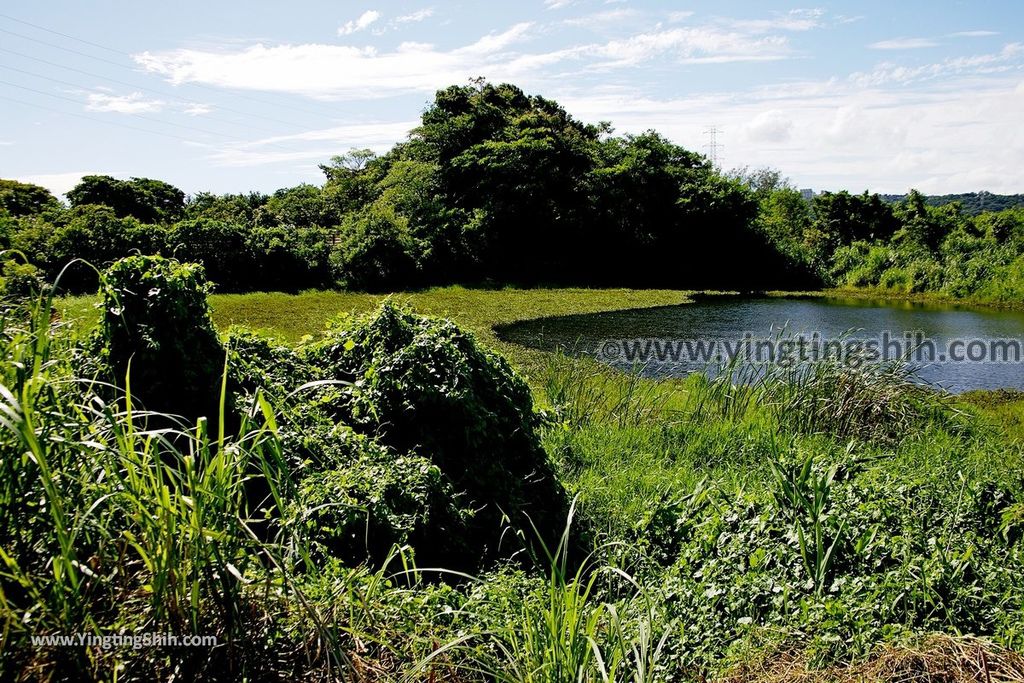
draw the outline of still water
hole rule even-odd
[[[1024,311],[989,310],[915,303],[826,297],[802,298],[745,298],[713,295],[685,305],[547,318],[516,323],[496,330],[501,338],[530,347],[551,351],[559,347],[569,353],[591,355],[620,369],[634,369],[653,377],[680,376],[705,369],[714,362],[707,350],[722,356],[743,348],[743,341],[775,340],[774,350],[762,344],[759,354],[799,358],[798,339],[804,338],[804,358],[825,352],[827,342],[831,351],[874,340],[877,354],[899,359],[908,353],[919,379],[956,393],[972,389],[1024,388]],[[778,347],[778,341],[789,341],[789,348]],[[857,357],[871,353],[862,349]]]

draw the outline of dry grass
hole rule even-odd
[[[969,636],[957,637],[933,634],[915,645],[886,646],[862,663],[818,669],[811,669],[805,656],[797,652],[777,652],[757,661],[745,663],[720,680],[720,683],[853,683],[857,682],[900,683],[999,683],[1024,682],[1024,655],[1000,647],[984,639]]]

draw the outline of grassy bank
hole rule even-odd
[[[494,333],[494,326],[522,320],[551,316],[680,304],[689,302],[691,293],[677,290],[585,289],[469,289],[461,287],[444,287],[415,292],[385,295],[336,291],[312,291],[299,294],[265,293],[211,295],[210,300],[214,320],[221,331],[237,324],[293,345],[305,336],[319,334],[328,321],[342,314],[367,312],[388,297],[423,314],[449,318],[473,333],[486,345],[500,352],[528,374],[535,374],[544,364],[544,354],[499,340]],[[66,318],[78,320],[85,327],[94,324],[98,316],[95,297],[75,297],[62,300],[58,305]]]
[[[684,303],[688,292],[611,290],[475,290],[444,288],[393,297],[420,312],[447,316],[531,376],[526,392],[501,364],[447,324],[377,307],[382,296],[333,292],[210,296],[218,330],[240,323],[290,343],[287,349],[269,347],[259,337],[233,335],[218,437],[204,423],[159,437],[126,399],[75,394],[68,378],[117,357],[131,367],[133,393],[145,396],[144,372],[177,376],[211,339],[179,343],[189,324],[162,340],[185,353],[185,360],[144,363],[150,347],[116,348],[78,367],[70,361],[82,333],[7,325],[5,381],[19,405],[3,432],[5,454],[32,450],[39,462],[8,457],[0,519],[7,562],[4,604],[9,652],[26,653],[25,630],[109,632],[121,628],[216,634],[231,646],[191,652],[182,670],[199,677],[233,680],[238,674],[349,680],[561,681],[836,680],[986,680],[1024,678],[1024,452],[1018,396],[985,394],[957,402],[922,390],[896,368],[823,365],[805,373],[777,370],[750,388],[698,377],[664,382],[637,380],[588,362],[513,347],[493,337],[493,325],[541,316]],[[119,665],[126,679],[169,672],[168,660],[129,650],[85,653],[56,670],[53,652],[43,649],[24,670],[5,654],[4,667],[31,679],[84,667],[107,677]],[[518,492],[546,471],[574,504],[561,551],[535,542],[550,530],[550,496]],[[529,514],[485,534],[465,532],[496,504],[466,507],[465,487],[508,497]],[[474,542],[489,552],[497,540],[523,549],[439,581],[414,569],[418,560],[451,568]],[[63,301],[64,319],[96,320],[92,299]],[[225,416],[234,406],[251,408],[240,426]],[[361,312],[321,336],[328,318]],[[60,502],[59,511],[34,505],[38,500]],[[53,584],[53,557],[62,579]]]

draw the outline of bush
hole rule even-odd
[[[477,556],[451,559],[462,566],[500,553],[495,544],[506,516],[516,528],[529,529],[534,525],[550,548],[563,528],[568,507],[564,491],[556,479],[539,439],[530,390],[501,357],[480,348],[471,335],[463,332],[450,322],[414,316],[388,303],[367,317],[343,319],[322,340],[305,349],[304,356],[323,373],[321,377],[352,382],[333,404],[334,415],[401,453],[416,452],[431,460],[466,498],[465,506],[478,509],[470,523],[468,545]]]
[[[341,227],[342,233],[341,241],[332,255],[332,262],[340,279],[347,287],[369,291],[381,291],[406,287],[414,283],[416,276],[416,260],[414,256],[414,244],[401,220],[387,211],[365,211],[347,218]]]
[[[118,261],[106,271],[102,283],[103,315],[100,328],[93,338],[93,345],[98,348],[116,385],[124,387],[130,381],[131,391],[151,410],[196,418],[200,416],[216,417],[225,355],[212,322],[206,298],[209,291],[202,266],[195,264],[184,264],[157,256],[132,256]]]
[[[54,227],[47,243],[47,259],[49,274],[54,276],[73,259],[82,259],[96,268],[102,268],[134,252],[153,253],[162,249],[164,229],[159,226],[143,224],[133,217],[118,217],[112,208],[96,205],[82,205],[68,211]],[[77,291],[87,291],[95,288],[97,281],[93,270],[85,266],[67,272],[61,282],[62,287]]]
[[[200,218],[178,222],[167,232],[166,253],[182,260],[202,264],[206,275],[224,291],[240,291],[259,281],[258,274],[254,272],[255,259],[247,240],[249,231],[246,227],[232,222],[213,219]]]
[[[265,290],[295,291],[310,288],[333,285],[330,258],[330,249],[327,230],[318,226],[302,227],[284,226],[256,227],[247,234],[248,251],[255,255],[255,266],[251,274],[249,286]]]
[[[465,537],[464,523],[472,511],[457,509],[458,498],[439,468],[426,458],[414,456],[401,456],[363,436],[343,428],[335,431],[327,442],[335,446],[335,452],[343,455],[336,467],[311,473],[300,484],[296,505],[303,516],[305,533],[322,557],[337,557],[354,564],[368,560],[378,566],[386,559],[394,545],[414,547],[417,565],[428,567],[445,567],[450,557],[466,555],[460,541]]]
[[[33,297],[42,291],[46,285],[38,268],[31,264],[10,259],[2,262],[2,277],[0,277],[0,296],[18,299]]]
[[[950,465],[947,477],[923,482],[905,480],[884,462],[876,468],[845,454],[829,456],[794,450],[776,453],[772,463],[775,474],[764,497],[714,488],[701,494],[699,507],[689,506],[673,527],[682,545],[673,575],[667,579],[667,603],[685,626],[679,645],[701,664],[716,666],[726,651],[742,657],[735,647],[761,629],[760,638],[809,642],[812,664],[864,655],[878,643],[908,635],[943,630],[1013,638],[1016,632],[1002,610],[1024,599],[1020,574],[1022,544],[1005,542],[999,535],[1001,515],[1015,503],[1012,494],[990,481],[961,479]]]

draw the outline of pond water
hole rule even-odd
[[[650,377],[681,376],[715,366],[716,358],[745,357],[756,361],[795,362],[839,354],[847,363],[876,359],[908,362],[921,380],[956,393],[972,389],[1024,388],[1024,311],[989,310],[896,301],[881,301],[827,297],[800,298],[708,296],[686,305],[547,318],[521,322],[496,329],[501,339],[544,350],[562,349],[570,354],[590,355],[617,368],[638,371]]]

